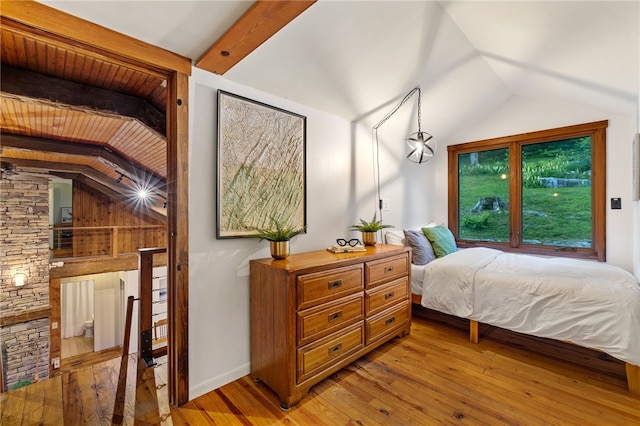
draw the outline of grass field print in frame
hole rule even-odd
[[[217,239],[245,237],[256,233],[256,228],[273,228],[273,218],[284,226],[300,228],[306,224],[306,189],[305,166],[306,117],[223,91],[218,89],[218,132]]]

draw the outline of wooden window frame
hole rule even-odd
[[[448,168],[449,172],[448,195],[448,224],[457,241],[459,247],[485,246],[507,251],[535,254],[594,259],[604,262],[606,258],[606,132],[608,120],[600,121],[483,140],[448,146]],[[525,145],[591,136],[592,144],[591,158],[592,170],[592,248],[563,248],[521,243],[522,215],[522,195],[521,191],[522,175],[521,147]],[[509,242],[493,242],[459,239],[459,182],[458,155],[477,151],[492,150],[502,148],[509,148],[509,191],[510,237]]]

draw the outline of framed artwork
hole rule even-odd
[[[61,210],[61,223],[71,223],[72,221],[72,208],[70,207],[62,207]]]
[[[255,234],[257,228],[272,228],[274,218],[284,227],[302,228],[306,223],[306,117],[220,90],[218,91],[217,202],[217,239],[244,237]]]

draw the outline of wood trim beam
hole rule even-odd
[[[313,4],[317,0],[274,1],[258,0],[196,61],[195,66],[202,69],[221,75],[225,73]]]
[[[169,79],[167,105],[168,128],[167,133],[167,174],[169,178],[167,185],[167,199],[168,249],[167,253],[168,295],[168,317],[169,323],[168,342],[169,386],[168,391],[170,405],[182,405],[189,401],[189,365],[188,361],[189,337],[188,329],[189,281],[189,229],[188,225],[189,185],[189,158],[188,127],[189,83],[187,75],[176,73]]]
[[[45,99],[51,102],[83,107],[96,111],[103,111],[136,119],[148,127],[161,135],[166,136],[166,119],[165,114],[154,107],[144,99],[96,87],[78,83],[25,70],[20,70],[9,66],[3,65],[0,71],[0,86],[2,92],[18,96],[39,99]]]
[[[105,147],[92,144],[88,144],[76,142],[69,142],[39,138],[27,136],[2,133],[2,146],[6,148],[12,148],[24,150],[93,157],[99,157],[120,168],[121,170],[134,177],[143,176],[147,177],[148,181],[157,183],[156,190],[164,195],[166,192],[166,179],[139,165],[127,159],[119,153]],[[57,170],[61,168],[65,170],[71,170],[65,166],[71,166],[52,162],[45,165],[52,170]],[[12,159],[10,162],[17,164],[17,162]]]
[[[49,318],[51,314],[51,305],[46,306],[32,309],[17,313],[13,313],[0,316],[0,327],[10,326],[16,324],[40,319]]]
[[[51,305],[51,310],[49,327],[50,339],[50,360],[57,357],[61,358],[61,328],[62,330],[61,321],[61,280],[58,278],[50,279],[49,282],[49,298]],[[49,376],[52,377],[57,373],[57,369],[54,369],[52,362],[49,362]],[[59,325],[54,329],[51,325],[55,322]]]
[[[189,75],[191,74],[191,60],[187,58],[134,38],[125,35],[37,2],[30,0],[26,1],[3,1],[1,10],[2,26],[20,27],[16,24],[26,25],[35,35],[35,30],[40,30],[43,36],[52,40],[57,39],[80,49],[85,49],[101,55],[108,51],[111,58],[119,58],[125,62],[132,64],[137,63],[147,69],[164,70],[174,70]]]
[[[63,262],[63,266],[59,267],[52,267],[50,270],[50,280],[93,274],[112,272],[127,271],[138,270],[139,255],[137,254],[121,255],[117,258],[78,259],[58,260]],[[163,266],[167,266],[167,258],[166,254],[159,254],[154,256],[153,263],[153,267]]]

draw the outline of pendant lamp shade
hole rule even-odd
[[[405,142],[405,155],[408,160],[420,164],[429,160],[434,156],[437,148],[436,142],[432,135],[425,132],[419,131],[409,135]]]
[[[395,108],[391,111],[379,122],[373,128],[374,142],[378,147],[378,139],[377,134],[378,128],[388,120],[416,93],[418,94],[417,125],[418,127],[417,132],[410,134],[405,140],[405,148],[404,150],[406,158],[412,162],[420,164],[424,163],[434,157],[437,146],[435,139],[431,134],[422,131],[421,124],[421,91],[419,85],[409,92]]]

